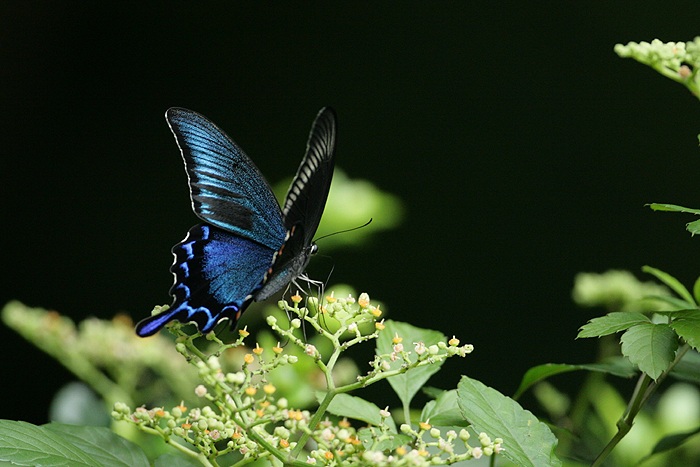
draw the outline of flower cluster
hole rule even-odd
[[[697,97],[700,86],[700,75],[697,71],[700,67],[700,37],[696,37],[692,42],[669,42],[665,43],[658,39],[654,39],[650,42],[630,42],[626,45],[616,44],[614,51],[623,58],[632,58],[653,68],[663,75],[676,81],[685,84]]]
[[[197,345],[199,334],[188,335],[177,322],[168,327],[177,335],[175,349],[196,369],[199,382],[189,390],[202,403],[188,409],[183,402],[173,407],[139,408],[133,410],[125,403],[114,404],[113,418],[133,424],[143,431],[158,435],[175,448],[207,465],[218,465],[216,460],[225,455],[244,461],[272,456],[284,463],[331,465],[350,463],[358,465],[422,465],[453,462],[498,453],[501,448],[500,439],[492,443],[486,436],[479,446],[457,454],[456,440],[467,440],[469,436],[448,431],[443,439],[437,428],[426,428],[422,423],[415,432],[409,425],[398,434],[388,409],[376,409],[376,417],[361,415],[369,402],[343,401],[359,405],[349,410],[331,405],[334,399],[353,390],[424,365],[439,363],[451,356],[464,356],[473,350],[472,345],[462,345],[455,337],[434,342],[412,339],[411,346],[404,346],[403,337],[393,330],[391,351],[379,352],[368,375],[349,380],[338,376],[337,371],[342,365],[341,353],[356,344],[379,338],[383,329],[394,322],[377,321],[382,313],[379,306],[371,304],[368,294],[361,294],[357,300],[351,296],[339,299],[331,293],[322,304],[316,298],[308,298],[306,307],[299,307],[302,299],[298,294],[278,304],[288,317],[285,321],[271,314],[266,322],[282,341],[292,345],[270,344],[270,339],[263,338],[251,349],[244,345],[248,329],[239,329],[239,338],[233,343],[223,343],[213,333],[207,334],[208,346]],[[320,406],[315,412],[293,407],[275,383],[278,372],[289,378],[298,367],[310,363],[323,378]],[[345,417],[355,417],[371,427],[357,431]],[[308,341],[303,330],[305,323],[316,331],[314,339]],[[195,449],[186,448],[176,438],[185,441]],[[423,436],[433,436],[431,441],[423,441]],[[238,360],[239,366],[230,365],[233,360]]]

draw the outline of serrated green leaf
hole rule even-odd
[[[473,426],[475,432],[484,432],[492,438],[499,437],[503,438],[505,448],[502,455],[520,467],[532,467],[561,466],[561,461],[554,455],[554,450],[557,444],[557,440],[547,425],[541,422],[530,412],[522,408],[517,402],[476,380],[463,376],[458,386],[458,404],[463,415]]]
[[[447,340],[441,332],[419,328],[406,323],[389,320],[385,322],[385,329],[381,332],[377,341],[377,346],[376,350],[378,354],[390,354],[393,350],[393,338],[397,334],[403,339],[402,343],[407,351],[411,352],[410,358],[413,363],[417,360],[417,356],[413,350],[413,343],[422,342],[428,346]],[[411,369],[405,373],[387,378],[390,384],[405,406],[409,406],[411,400],[432,375],[438,371],[444,361]],[[391,370],[399,369],[402,364],[400,359],[391,363]]]
[[[328,407],[327,411],[337,416],[346,417],[352,419],[363,421],[369,424],[377,426],[381,424],[383,419],[380,414],[380,408],[374,404],[359,397],[353,396],[346,394],[337,394],[333,399]],[[393,432],[397,432],[394,420],[391,416],[383,420],[390,428]]]
[[[650,322],[648,317],[639,312],[613,312],[604,316],[591,319],[588,323],[581,327],[577,338],[600,337],[618,332],[627,329],[632,326],[637,324]]]
[[[420,419],[423,421],[429,421],[431,425],[438,426],[467,426],[468,423],[461,414],[457,400],[457,390],[451,390],[449,391],[444,391],[436,400],[430,401],[423,408]]]
[[[513,398],[518,399],[525,391],[538,382],[555,375],[572,371],[585,370],[606,373],[625,378],[629,378],[635,375],[636,371],[634,367],[630,365],[628,360],[624,359],[615,359],[617,360],[604,363],[588,364],[545,364],[536,366],[529,369],[522,378],[520,385]]]
[[[697,234],[700,234],[700,220],[696,220],[686,224],[686,228],[693,236]]]
[[[698,277],[694,284],[693,291],[694,293],[694,297],[697,303],[700,303],[700,277]]]
[[[682,206],[670,204],[660,203],[652,203],[648,205],[652,210],[657,211],[678,212],[691,213],[700,215],[700,210],[696,209],[688,208]]]
[[[684,285],[679,282],[676,278],[665,272],[647,265],[642,267],[643,272],[651,274],[677,293],[681,298],[694,306],[697,305],[693,297]]]
[[[683,310],[672,315],[673,319],[670,325],[672,329],[692,347],[697,350],[700,348],[700,310]]]
[[[621,349],[623,354],[642,371],[655,380],[667,369],[674,358],[678,343],[678,339],[674,330],[667,324],[661,324],[643,323],[630,328],[621,336]]]
[[[108,428],[53,424],[38,426],[23,422],[0,420],[0,461],[8,461],[17,465],[32,466],[40,465],[45,466],[121,466],[128,467],[149,466],[148,459],[138,446],[113,433]]]

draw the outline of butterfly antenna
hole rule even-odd
[[[371,217],[365,224],[355,227],[348,229],[335,232],[322,236],[314,240],[314,242],[318,242],[319,240],[333,236],[339,234],[346,233],[357,230],[361,229],[370,225],[373,220]]]

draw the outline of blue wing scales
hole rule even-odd
[[[283,242],[286,234],[280,208],[267,182],[254,164],[242,150],[222,131],[213,123],[198,113],[180,108],[171,108],[166,113],[166,118],[175,137],[183,158],[188,176],[193,210],[204,221],[277,250]]]
[[[185,239],[173,247],[174,263],[170,270],[176,278],[170,292],[174,298],[174,302],[170,309],[158,315],[147,318],[138,324],[136,330],[137,334],[144,337],[154,334],[168,322],[175,319],[181,322],[195,322],[202,333],[210,332],[217,323],[226,318],[232,320],[232,328],[251,299],[251,293],[261,282],[274,254],[274,250],[245,238],[205,224],[198,224],[190,229]]]

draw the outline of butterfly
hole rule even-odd
[[[230,319],[232,328],[252,301],[264,300],[304,273],[311,255],[318,250],[312,240],[320,221],[328,195],[333,174],[336,133],[336,113],[327,106],[319,111],[312,125],[304,157],[291,184],[282,207],[278,204],[268,183],[255,165],[236,143],[207,118],[195,112],[181,108],[169,108],[166,113],[166,119],[179,147],[187,173],[193,211],[203,222],[192,227],[183,240],[172,248],[174,262],[170,269],[174,276],[174,283],[170,290],[173,302],[169,309],[140,321],[136,326],[136,333],[142,337],[153,335],[170,321],[194,322],[202,333],[210,332],[221,320]]]

